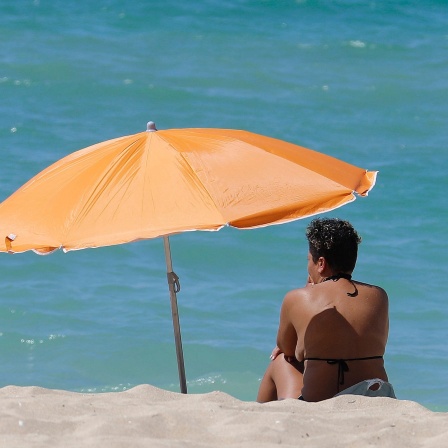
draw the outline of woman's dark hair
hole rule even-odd
[[[353,272],[357,258],[358,246],[361,242],[361,238],[351,224],[347,221],[335,218],[319,218],[313,220],[308,226],[306,232],[306,236],[308,240],[310,253],[315,264],[320,257],[324,257],[329,265],[336,273],[347,272]]]

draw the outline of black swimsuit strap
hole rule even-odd
[[[327,277],[322,281],[331,281],[329,280],[335,281],[339,280],[341,278],[351,281],[352,277],[350,274],[342,273],[338,273],[338,274],[328,277]]]
[[[358,291],[356,286],[352,279],[352,276],[349,274],[343,273],[339,273],[337,274],[323,279],[323,282],[333,280],[331,281],[336,281],[340,279],[341,278],[345,279],[351,282],[354,288],[354,292],[352,293],[347,293],[347,295],[351,297],[355,297],[358,295]]]
[[[357,361],[377,359],[381,359],[384,357],[381,355],[376,356],[365,357],[357,358],[340,359],[324,358],[304,358],[304,361],[325,361],[331,365],[338,364],[338,391],[339,389],[339,385],[343,385],[345,381],[344,373],[350,371],[346,361]]]

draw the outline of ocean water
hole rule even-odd
[[[245,129],[301,144],[371,170],[379,170],[378,182],[369,196],[325,215],[349,219],[363,236],[355,278],[383,286],[389,293],[391,326],[385,366],[399,398],[417,401],[431,410],[448,412],[448,311],[445,281],[448,267],[446,176],[448,161],[448,5],[443,1],[270,0],[126,1],[3,0],[0,4],[0,201],[44,167],[73,151],[97,142],[145,130],[147,120],[156,121],[158,128],[213,127]],[[30,385],[85,392],[119,391],[144,383],[178,392],[179,387],[162,241],[156,239],[119,246],[41,256],[30,253],[16,255],[0,254],[0,385]],[[275,339],[281,300],[287,291],[304,283],[306,276],[306,247],[304,232],[309,220],[245,232],[227,228],[217,232],[194,232],[171,237],[174,269],[182,281],[178,298],[188,387],[190,394],[221,390],[243,400],[254,400]]]

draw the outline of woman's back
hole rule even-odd
[[[366,379],[379,378],[387,381],[383,358],[388,335],[388,300],[386,292],[378,287],[348,280],[340,277],[335,281],[324,282],[297,290],[297,305],[296,312],[292,311],[291,320],[297,333],[296,359],[305,360],[302,395],[306,401],[317,401],[331,397],[342,390]]]

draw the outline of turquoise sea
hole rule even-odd
[[[147,121],[156,121],[158,128],[212,127],[244,129],[297,143],[380,173],[371,194],[326,215],[350,219],[363,237],[355,278],[383,286],[389,292],[391,329],[385,364],[399,399],[414,400],[434,411],[448,411],[448,312],[446,286],[448,259],[447,229],[448,105],[448,3],[442,0],[365,1],[361,0],[199,0],[195,1],[79,0],[1,0],[0,11],[0,201],[43,168],[71,152],[100,141],[145,130]],[[179,386],[162,240],[156,239],[120,246],[41,256],[30,253],[16,255],[0,254],[0,385],[30,385],[84,392],[120,391],[144,383],[178,392]],[[243,400],[253,400],[275,341],[280,303],[287,290],[304,284],[306,277],[305,219],[285,225],[245,231],[226,228],[218,232],[185,233],[171,238],[174,269],[180,278],[179,309],[189,393],[201,393],[219,389]]]

